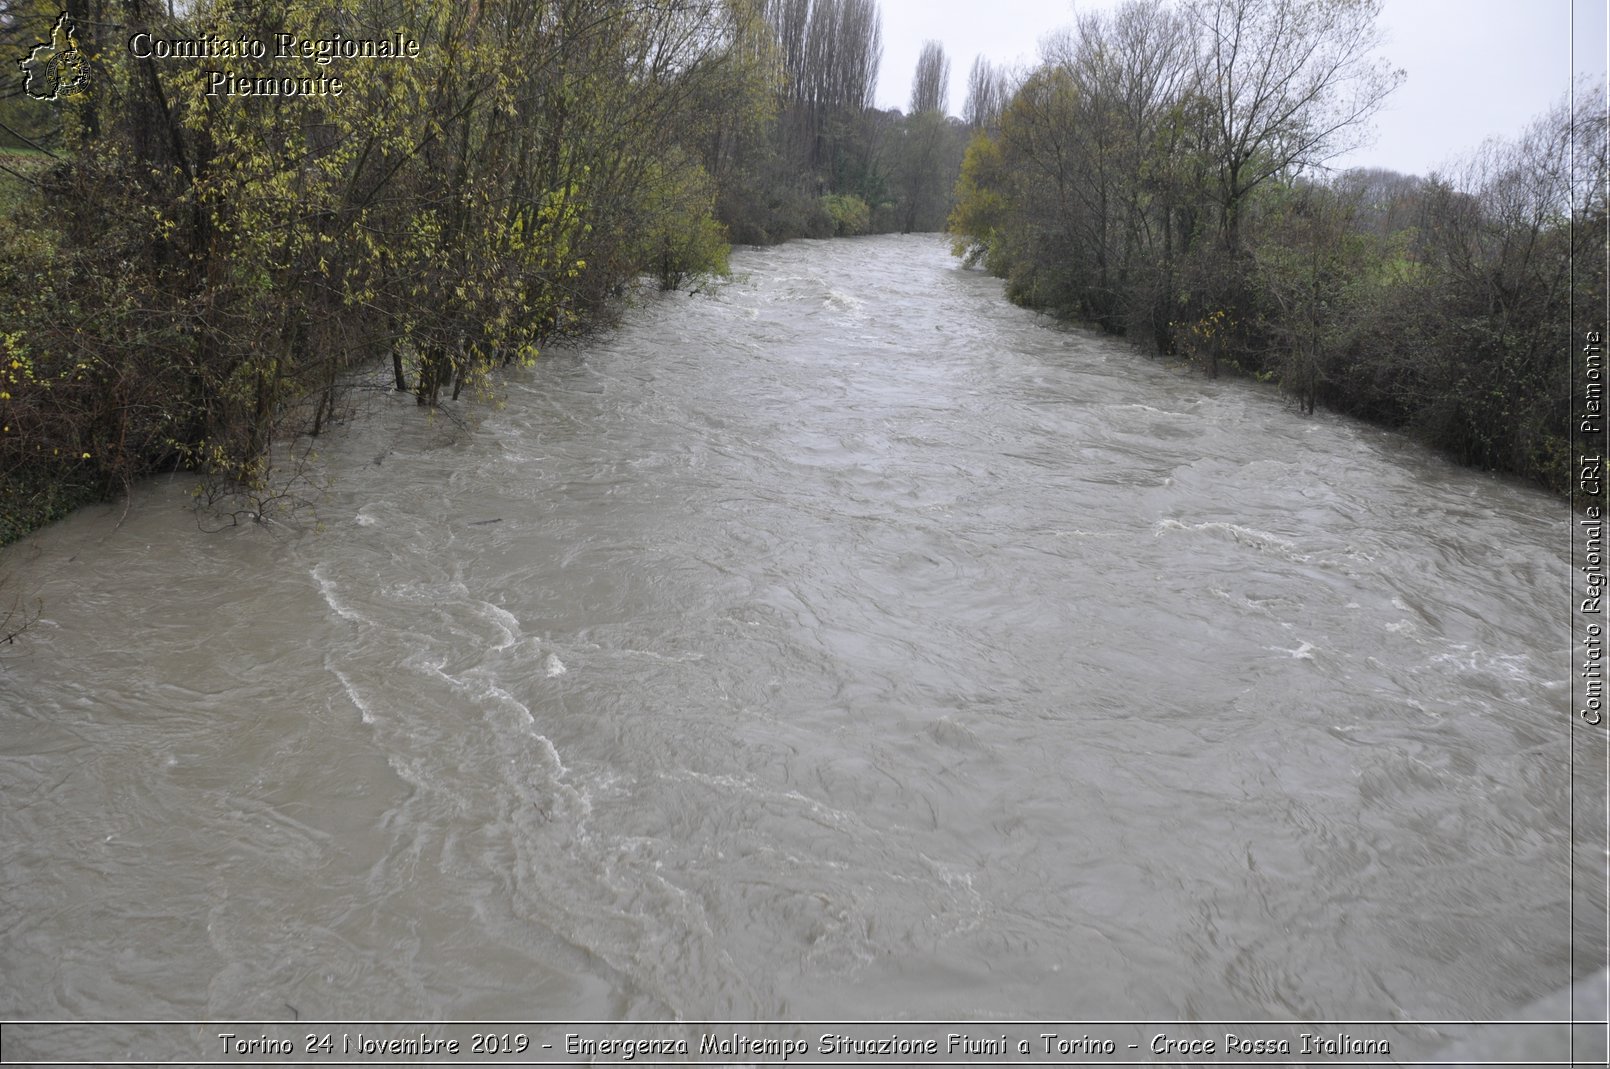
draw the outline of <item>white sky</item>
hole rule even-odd
[[[1384,0],[1381,22],[1386,38],[1383,55],[1408,75],[1376,120],[1376,143],[1335,162],[1336,166],[1382,166],[1419,175],[1452,163],[1493,135],[1511,136],[1566,96],[1573,70],[1606,78],[1606,6],[1603,0]],[[967,72],[980,52],[997,65],[1032,65],[1045,34],[1073,23],[1073,12],[1117,7],[1116,0],[881,0],[884,51],[876,102],[882,107],[906,107],[917,58],[924,39],[939,39],[951,63],[950,111],[960,113],[965,98]]]

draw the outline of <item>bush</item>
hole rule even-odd
[[[835,236],[852,236],[868,233],[871,225],[871,210],[865,201],[854,195],[829,194],[821,198],[822,207],[833,221]]]

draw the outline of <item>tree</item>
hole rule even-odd
[[[921,51],[913,79],[910,102],[910,114],[915,115],[930,111],[945,114],[948,109],[948,92],[950,65],[940,42],[930,40],[925,42]]]
[[[1043,46],[1041,64],[1016,86],[994,129],[975,136],[965,161],[950,222],[956,253],[1005,277],[1012,300],[1096,324],[1197,364],[1211,377],[1223,366],[1278,382],[1309,413],[1321,404],[1415,432],[1466,463],[1526,474],[1562,491],[1569,486],[1573,431],[1563,352],[1571,351],[1570,309],[1603,305],[1605,176],[1610,170],[1602,85],[1583,86],[1576,109],[1558,108],[1514,142],[1492,142],[1458,174],[1425,179],[1374,169],[1323,179],[1325,161],[1364,140],[1369,119],[1402,76],[1371,58],[1379,0],[1195,0],[1182,10],[1157,0],[1131,0],[1111,15],[1088,14]],[[1588,382],[1584,356],[1576,354],[1576,381]]]
[[[1280,203],[1272,205],[1253,254],[1258,289],[1269,310],[1264,331],[1270,348],[1261,360],[1307,413],[1312,413],[1323,390],[1333,386],[1327,375],[1328,356],[1342,348],[1361,301],[1361,291],[1379,272],[1367,257],[1367,237],[1357,231],[1358,191],[1305,182],[1279,190]]]
[[[529,360],[550,336],[583,328],[632,277],[650,271],[669,285],[724,266],[725,236],[711,218],[712,185],[694,150],[723,113],[690,115],[689,102],[748,98],[722,90],[755,84],[742,0],[486,0],[469,6],[445,0],[295,0],[282,6],[190,3],[178,15],[148,0],[123,0],[119,23],[85,19],[83,49],[91,58],[93,91],[65,102],[71,159],[45,173],[26,219],[4,220],[0,280],[16,296],[0,339],[0,472],[54,466],[61,478],[112,486],[160,464],[185,463],[245,495],[244,514],[261,517],[276,451],[327,426],[345,372],[389,350],[397,386],[433,407],[504,363]],[[136,32],[167,40],[211,33],[222,39],[386,39],[399,25],[431,45],[407,61],[366,64],[339,96],[315,90],[275,96],[211,91],[209,64],[157,62],[124,46]],[[270,55],[219,63],[236,82],[315,83],[329,70],[312,59]]]
[[[885,199],[886,178],[881,167],[879,117],[871,106],[882,55],[881,17],[876,0],[730,0],[754,12],[757,32],[747,37],[769,103],[749,113],[767,113],[737,146],[736,160],[719,174],[719,215],[740,240],[758,243],[802,235],[827,236],[836,223],[824,198],[836,196],[835,204],[848,204],[847,197],[864,202],[868,210]]]
[[[963,110],[963,119],[972,131],[993,130],[998,126],[1002,110],[1009,95],[1008,81],[1004,72],[994,67],[987,58],[980,54],[975,59],[969,73],[967,95]]]
[[[898,170],[903,192],[902,230],[906,233],[942,229],[948,212],[948,195],[958,174],[965,140],[962,131],[945,115],[948,98],[949,62],[939,41],[926,41],[923,47],[914,74],[911,96],[911,114],[906,118],[899,150]]]
[[[1004,275],[1007,259],[1002,242],[1008,223],[1008,177],[1005,172],[999,139],[981,131],[974,135],[966,149],[955,193],[955,202],[946,228],[952,236],[952,253],[962,258],[965,266],[972,267],[981,262],[993,272]]]
[[[1381,0],[1196,0],[1188,9],[1201,38],[1195,87],[1211,107],[1207,147],[1216,168],[1220,236],[1232,253],[1239,248],[1241,212],[1249,194],[1265,181],[1318,165],[1357,146],[1368,134],[1367,124],[1405,75],[1388,69],[1372,54],[1381,39],[1376,24]]]

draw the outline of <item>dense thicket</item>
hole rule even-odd
[[[9,296],[0,344],[0,459],[9,515],[25,523],[29,496],[72,482],[106,487],[166,463],[184,463],[260,495],[276,446],[327,424],[344,369],[389,356],[397,385],[430,406],[498,365],[529,359],[544,338],[586,324],[613,292],[644,271],[668,285],[724,265],[725,237],[713,216],[715,185],[695,152],[700,138],[765,103],[751,50],[753,11],[725,0],[479,0],[367,0],[361,3],[199,4],[175,19],[166,3],[84,0],[71,11],[90,74],[85,89],[52,105],[66,129],[53,159],[32,172],[37,195],[0,223],[0,290]],[[396,33],[423,43],[415,57],[331,62],[273,55],[280,33],[302,40],[391,40]],[[144,33],[154,40],[265,41],[268,56],[168,61],[126,43]],[[218,69],[238,79],[342,77],[341,95],[249,96],[213,92]]]
[[[1046,47],[1042,62],[993,107],[987,66],[978,75],[977,135],[969,146],[951,224],[959,253],[1005,277],[1012,299],[1130,336],[1137,344],[1198,363],[1210,376],[1225,366],[1278,382],[1310,411],[1317,403],[1415,432],[1469,464],[1523,474],[1562,492],[1570,484],[1571,309],[1603,307],[1605,215],[1605,117],[1602,87],[1583,87],[1575,111],[1562,105],[1515,142],[1490,142],[1459,173],[1419,178],[1376,170],[1326,176],[1323,164],[1359,144],[1370,118],[1401,77],[1372,59],[1378,3],[1353,0],[1131,0],[1112,16],[1090,15]]]
[[[546,337],[587,327],[640,274],[671,288],[724,267],[729,233],[739,241],[943,226],[963,141],[939,104],[907,119],[871,106],[882,50],[876,0],[300,0],[287,4],[137,0],[73,0],[65,28],[54,4],[24,0],[0,5],[0,40],[22,57],[43,42],[27,93],[21,74],[5,79],[0,121],[0,291],[8,295],[0,328],[0,543],[81,499],[168,464],[202,470],[254,515],[274,492],[275,454],[321,433],[338,408],[339,388],[349,368],[389,360],[396,385],[429,406],[459,394],[496,366],[529,360]],[[405,58],[319,56],[321,43],[417,40]],[[260,42],[264,56],[234,55],[227,42]],[[151,42],[189,42],[171,56]],[[282,37],[310,44],[283,54]]]

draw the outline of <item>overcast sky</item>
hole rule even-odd
[[[1376,165],[1420,175],[1450,163],[1492,135],[1512,136],[1567,94],[1572,69],[1604,79],[1606,68],[1606,6],[1603,0],[1383,0],[1384,57],[1408,75],[1375,122],[1375,144],[1336,162],[1342,166]],[[1114,9],[1119,0],[881,0],[884,52],[877,101],[880,107],[907,107],[912,75],[924,39],[939,39],[951,61],[950,111],[959,115],[965,98],[967,72],[979,53],[998,65],[1032,64],[1043,35],[1072,23],[1074,10]]]

